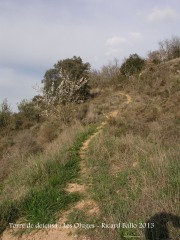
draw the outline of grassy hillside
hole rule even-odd
[[[180,120],[179,115],[180,91],[180,73],[176,70],[180,69],[180,58],[167,63],[156,66],[152,69],[146,69],[140,75],[134,76],[124,80],[123,84],[124,90],[128,91],[132,98],[132,102],[120,109],[118,117],[109,119],[108,126],[92,143],[88,153],[87,165],[91,172],[89,180],[92,186],[90,190],[93,197],[99,204],[101,211],[99,218],[99,222],[112,223],[133,223],[137,224],[137,228],[130,227],[110,229],[101,229],[98,231],[91,232],[92,239],[127,239],[127,236],[144,236],[146,231],[146,239],[165,239],[159,234],[166,234],[165,228],[153,238],[153,235],[157,229],[152,230],[148,228],[147,223],[156,222],[166,222],[170,232],[171,239],[178,239],[180,232],[180,220],[179,216],[180,210],[179,205],[180,187],[180,153],[179,143],[180,135],[179,126]]]
[[[149,227],[151,223],[165,219],[172,239],[178,239],[180,221],[178,217],[179,212],[180,160],[179,144],[179,128],[180,72],[180,59],[176,59],[169,62],[145,68],[140,74],[127,77],[120,75],[111,82],[99,82],[92,91],[92,97],[85,103],[77,105],[71,104],[57,108],[55,113],[42,122],[25,129],[11,130],[2,135],[0,142],[1,153],[0,158],[0,232],[3,232],[10,222],[21,221],[35,224],[39,222],[48,223],[54,223],[63,211],[69,209],[73,203],[79,201],[83,196],[77,193],[70,193],[66,191],[68,183],[82,181],[80,169],[80,160],[79,151],[84,141],[95,131],[97,126],[105,119],[105,115],[113,110],[118,110],[118,117],[109,117],[108,123],[101,133],[95,137],[91,143],[87,152],[86,164],[88,172],[83,180],[89,186],[88,191],[89,196],[96,201],[100,209],[99,216],[89,216],[86,211],[75,211],[70,214],[69,221],[94,223],[98,224],[129,223],[137,224],[138,227],[110,228],[97,228],[82,231],[82,234],[88,235],[91,239],[127,239],[127,236],[138,235],[142,236],[146,235],[146,239],[153,239],[154,230]],[[126,97],[119,94],[121,92],[128,93],[132,99],[132,103],[126,104]]]

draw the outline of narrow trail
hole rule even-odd
[[[85,197],[69,210],[64,213],[62,218],[56,223],[58,227],[50,229],[46,229],[38,230],[37,232],[33,232],[27,235],[27,233],[21,237],[13,236],[11,231],[7,230],[3,233],[2,238],[0,236],[0,240],[78,240],[91,240],[85,236],[76,236],[76,228],[69,228],[62,225],[67,221],[68,215],[76,209],[80,210],[84,210],[89,215],[94,216],[99,214],[99,210],[98,206],[95,201],[90,198],[87,193],[88,186],[84,184],[70,183],[65,191],[72,192],[78,192],[84,195]],[[86,153],[92,140],[105,128],[108,123],[108,119],[117,117],[119,110],[112,110],[107,116],[105,114],[106,120],[101,123],[96,129],[95,133],[92,134],[88,139],[84,141],[80,149],[79,153],[81,160],[80,166],[81,172],[81,177],[83,178],[87,177],[88,170],[86,166],[85,161]],[[125,103],[128,104],[132,102],[132,99],[130,95],[123,93],[119,93],[119,95],[125,96],[127,99]]]
[[[85,154],[85,153],[88,148],[88,147],[90,143],[102,130],[107,124],[108,123],[107,120],[101,123],[97,128],[95,133],[90,136],[83,144],[80,150],[80,156],[83,161]],[[119,110],[115,110],[111,111],[108,115],[105,115],[107,119],[111,118],[112,117],[117,117],[117,116],[119,112]],[[120,95],[122,95],[126,97],[127,99],[126,104],[128,104],[132,102],[132,97],[131,99],[130,95],[124,93],[120,93]]]

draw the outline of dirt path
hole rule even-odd
[[[109,118],[113,118],[117,117],[117,116],[119,112],[119,110],[115,110],[111,111],[108,115],[105,115],[106,119],[106,121],[105,121],[100,124],[101,125],[97,127],[96,132],[89,137],[83,144],[80,150],[80,156],[82,160],[84,160],[86,153],[86,152],[88,149],[90,143],[102,130],[107,124],[108,123],[107,121]],[[127,99],[126,104],[128,104],[132,102],[132,99],[130,95],[123,93],[118,93],[121,95],[125,96]],[[80,162],[82,163],[81,170],[82,172],[86,171],[84,164],[84,161]]]
[[[28,235],[26,234],[21,237],[13,236],[14,231],[9,229],[5,231],[0,239],[1,240],[78,240],[89,240],[89,238],[82,236],[80,237],[76,235],[76,229],[74,228],[69,228],[65,225],[64,224],[67,220],[68,214],[74,210],[77,209],[86,211],[86,213],[93,216],[99,213],[99,209],[96,203],[91,199],[89,197],[87,193],[87,186],[84,184],[70,183],[67,188],[66,191],[73,192],[78,192],[84,194],[85,198],[79,202],[69,210],[68,211],[64,213],[63,217],[57,222],[56,226],[50,229],[43,229],[39,230],[36,232],[32,232]],[[118,115],[119,111],[117,110],[112,110],[108,115],[104,115],[106,116],[106,120],[100,124],[97,128],[95,133],[91,135],[88,139],[84,141],[79,153],[80,156],[82,161],[81,162],[81,172],[82,178],[86,176],[88,171],[86,167],[85,162],[84,160],[90,143],[103,129],[108,124],[107,120],[110,118],[114,118]],[[119,94],[122,95],[126,97],[126,104],[129,104],[132,100],[131,98],[128,94],[122,93]]]

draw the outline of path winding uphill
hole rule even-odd
[[[1,240],[78,240],[88,240],[88,238],[84,236],[80,237],[76,235],[76,229],[74,228],[67,228],[64,224],[67,220],[67,215],[75,209],[83,210],[84,208],[88,214],[93,215],[98,214],[99,210],[98,206],[97,205],[89,196],[87,192],[87,186],[82,184],[72,183],[70,183],[67,188],[66,190],[69,192],[77,192],[82,193],[85,197],[68,211],[64,213],[63,217],[61,218],[57,224],[55,224],[53,228],[49,229],[43,229],[36,232],[33,232],[27,235],[28,234],[26,234],[21,237],[14,236],[12,235],[12,231],[8,230],[5,231],[0,239]],[[87,172],[85,161],[84,161],[86,156],[86,152],[88,149],[90,143],[106,126],[110,117],[114,118],[118,115],[119,111],[120,110],[113,110],[107,115],[106,116],[106,120],[101,123],[96,129],[95,133],[94,133],[86,140],[82,143],[79,154],[81,158],[81,177],[84,178]],[[126,97],[126,104],[128,104],[132,102],[132,101],[131,97],[127,94],[123,93],[119,93],[119,95],[122,95]]]
[[[116,117],[118,115],[119,111],[120,110],[115,110],[111,111],[107,116],[106,114],[106,121],[102,122],[97,128],[95,133],[90,136],[83,144],[80,150],[80,155],[82,160],[83,159],[85,155],[85,152],[88,148],[89,144],[92,140],[92,139],[96,137],[96,135],[98,135],[107,124],[107,120],[111,117]],[[120,95],[122,95],[126,97],[127,98],[126,103],[127,104],[131,103],[132,99],[131,99],[130,95],[124,93],[120,93]]]

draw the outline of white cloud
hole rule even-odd
[[[147,16],[147,20],[150,22],[168,21],[170,21],[176,19],[177,14],[176,13],[174,9],[170,8],[166,8],[160,9],[156,8]]]
[[[121,44],[126,42],[126,38],[122,37],[114,36],[106,40],[106,46],[112,47],[121,45]]]
[[[7,97],[12,103],[19,101],[19,99],[32,97],[33,93],[32,86],[36,80],[39,81],[43,78],[43,74],[59,60],[77,55],[82,57],[83,61],[87,61],[91,63],[92,67],[100,68],[107,61],[114,57],[122,58],[133,52],[144,53],[153,46],[154,49],[154,43],[166,36],[179,33],[179,18],[175,11],[180,7],[180,1],[173,0],[174,4],[169,3],[169,8],[147,10],[154,6],[154,1],[149,1],[149,4],[134,4],[137,0],[132,1],[130,0],[125,1],[122,9],[120,0],[115,0],[111,1],[105,0],[79,0],[75,1],[71,0],[55,0],[51,1],[43,0],[33,0],[29,1],[17,0],[0,0],[0,31],[1,35],[0,40],[0,99]],[[141,19],[147,18],[146,12],[149,11],[148,20],[154,22],[166,19],[173,19],[177,16],[177,20],[173,25],[173,30],[170,25],[165,28],[160,28],[156,29],[153,24],[147,26],[147,22],[142,23]],[[143,42],[141,39],[141,32],[143,35]],[[129,8],[130,4],[134,7]]]
[[[7,66],[15,66],[29,68],[40,68],[46,69],[50,67],[60,59],[71,57],[74,55],[80,55],[84,61],[88,61],[83,57],[89,58],[97,52],[98,48],[98,38],[93,37],[101,34],[102,39],[104,39],[103,34],[90,24],[86,25],[84,22],[80,21],[78,13],[75,15],[70,15],[73,8],[72,3],[71,7],[65,0],[59,1],[57,7],[55,4],[48,1],[38,0],[40,1],[32,0],[32,3],[27,3],[19,4],[12,0],[3,0],[3,5],[0,0],[0,30],[1,34],[0,41],[0,65]],[[93,47],[94,51],[92,54],[92,42],[95,46]]]

